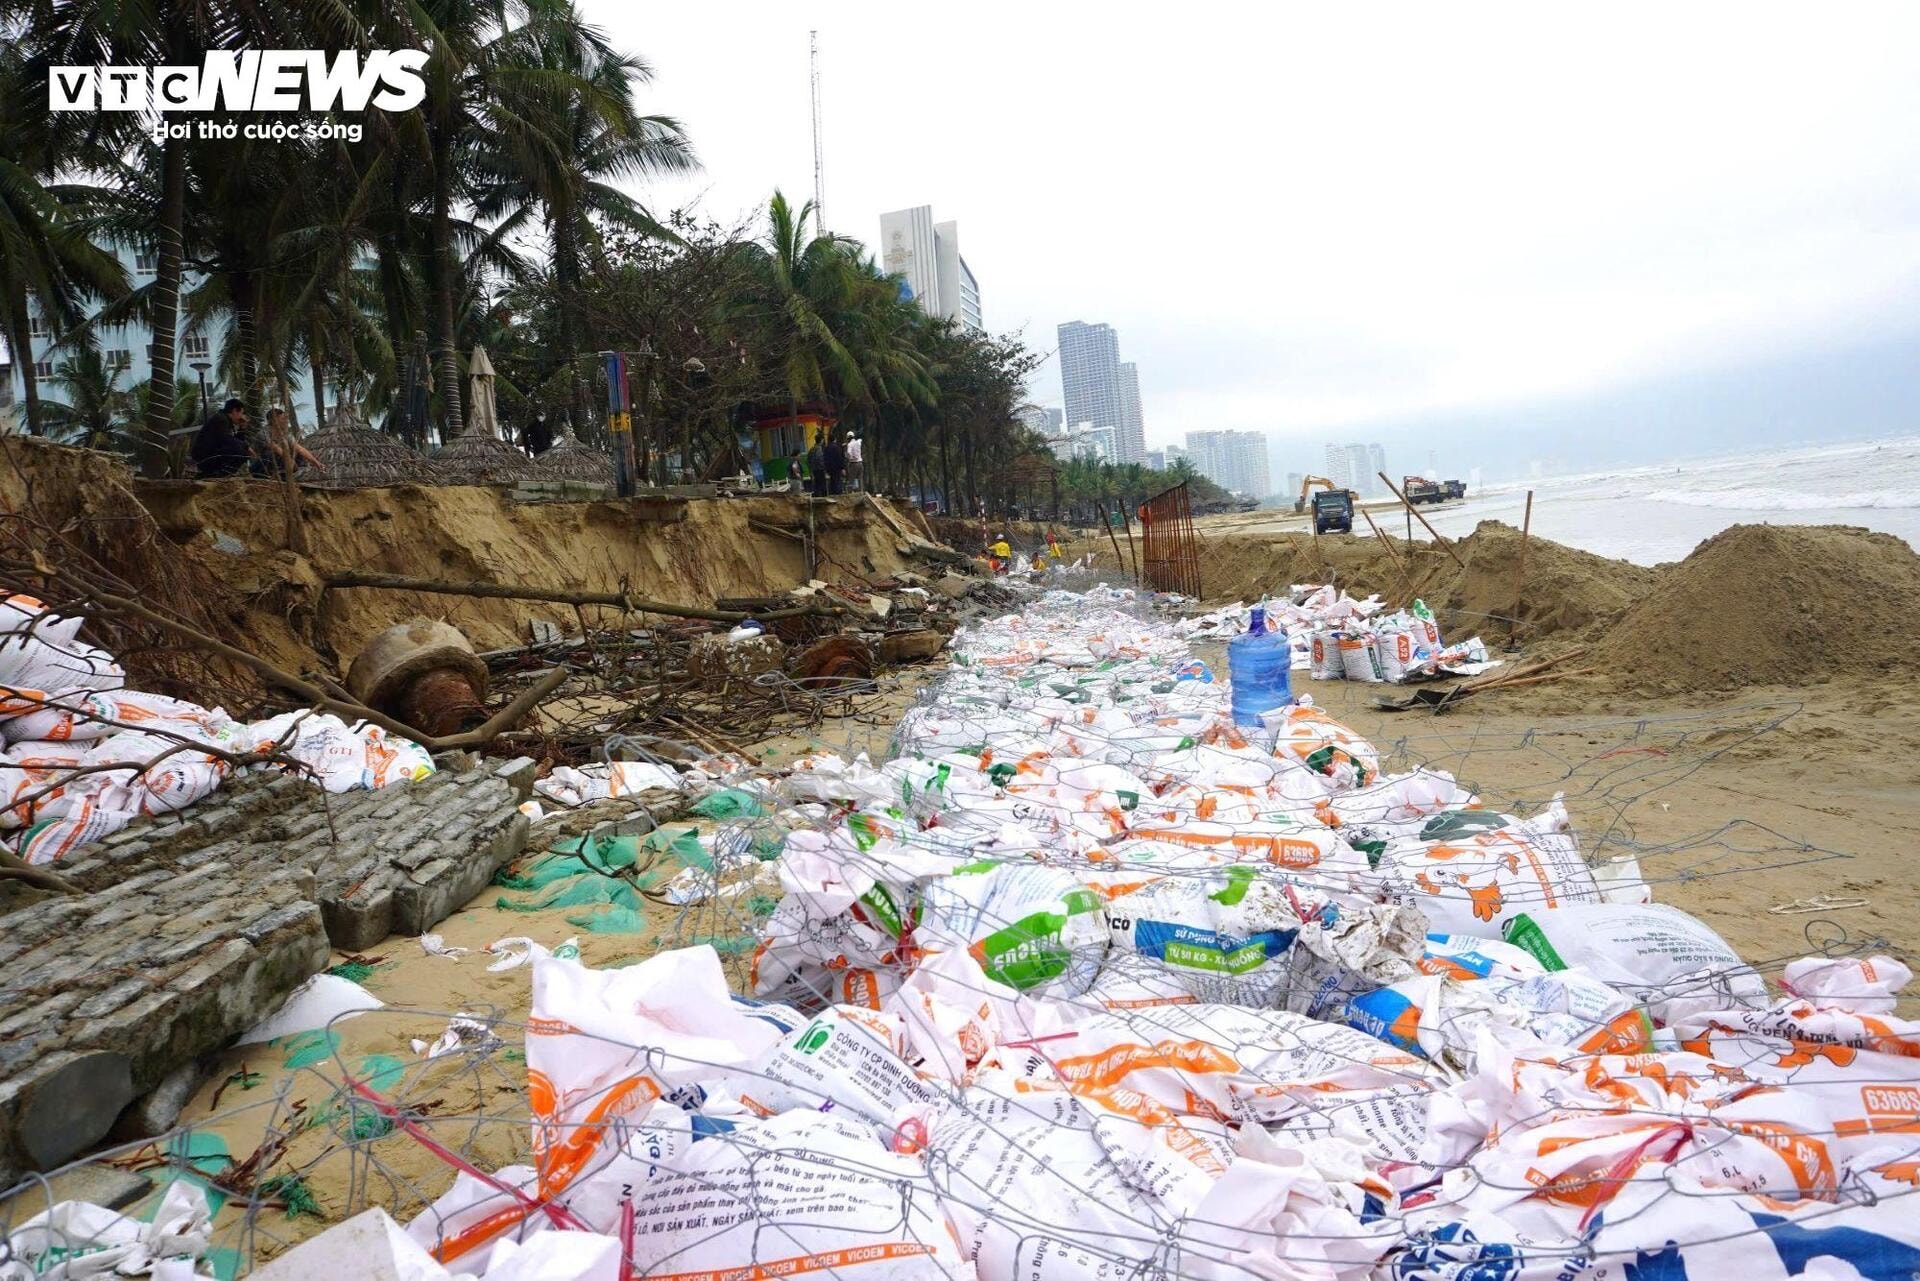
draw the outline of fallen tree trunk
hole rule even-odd
[[[732,623],[744,621],[749,615],[716,609],[684,606],[648,600],[615,592],[601,592],[522,585],[412,578],[400,575],[359,571],[332,571],[320,575],[327,588],[371,588],[498,599],[528,600],[573,605],[604,605],[630,612]],[[801,615],[813,611],[811,606],[788,608],[756,617],[775,618]]]

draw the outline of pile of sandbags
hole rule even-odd
[[[125,688],[124,672],[110,655],[77,639],[85,620],[54,615],[34,598],[14,594],[0,602],[0,824],[0,844],[32,864],[51,864],[145,816],[183,809],[211,793],[251,756],[290,758],[329,792],[374,788],[425,776],[434,768],[422,747],[370,725],[349,725],[336,716],[294,712],[250,724],[234,721],[221,709]]]
[[[900,727],[897,756],[878,765],[816,753],[765,779],[783,897],[762,930],[746,996],[729,991],[719,956],[702,946],[599,972],[573,959],[537,958],[526,1048],[534,1161],[496,1173],[513,1195],[464,1177],[406,1230],[454,1268],[562,1211],[587,1232],[619,1236],[637,1275],[1085,1280],[1123,1276],[1421,1281],[1902,1275],[1920,1261],[1920,1230],[1900,1208],[1920,1166],[1920,1026],[1892,1011],[1908,969],[1893,959],[1811,959],[1788,966],[1779,996],[1715,933],[1616,868],[1590,868],[1565,805],[1497,814],[1442,771],[1391,774],[1366,740],[1303,702],[1258,731],[1233,726],[1225,686],[1196,679],[1174,626],[1143,616],[1128,593],[1046,594],[1025,610],[957,634],[951,673]]]

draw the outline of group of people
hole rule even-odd
[[[278,405],[267,409],[264,438],[256,432],[241,400],[230,397],[220,410],[209,416],[196,435],[189,454],[199,478],[216,478],[243,475],[268,476],[282,474],[285,468],[323,470],[321,462],[290,432],[287,411]]]
[[[789,476],[793,493],[809,492],[816,497],[826,497],[859,489],[862,483],[863,462],[862,443],[858,437],[849,438],[838,431],[816,438],[806,452],[796,451],[789,461]]]

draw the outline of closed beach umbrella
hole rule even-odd
[[[470,409],[460,434],[431,455],[441,472],[443,483],[484,485],[507,484],[541,477],[531,460],[517,447],[501,439],[494,390],[494,370],[483,348],[475,347],[470,364]]]
[[[471,431],[499,440],[500,436],[494,385],[495,371],[483,346],[476,346],[471,357],[469,371],[470,383]]]

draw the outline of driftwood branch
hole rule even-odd
[[[498,599],[527,600],[578,606],[589,605],[610,606],[629,613],[641,613],[731,623],[745,622],[746,614],[652,601],[617,592],[600,592],[510,584],[423,579],[383,573],[358,571],[333,571],[320,575],[328,588],[373,588]],[[754,616],[765,620],[813,613],[811,605],[778,610]]]

